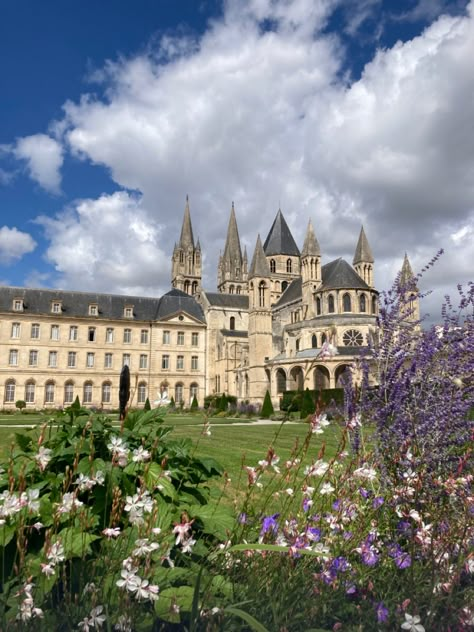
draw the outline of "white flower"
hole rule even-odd
[[[140,539],[136,541],[136,547],[131,554],[136,557],[140,557],[145,556],[155,550],[159,548],[158,544],[154,542],[150,542],[148,538],[143,538],[145,539]]]
[[[140,578],[137,576],[135,570],[131,571],[126,569],[122,569],[121,574],[121,578],[116,583],[119,588],[124,588],[130,592],[135,592],[138,586],[141,582]]]
[[[54,564],[50,562],[51,563],[47,564],[41,563],[41,572],[47,576],[48,577],[55,575],[55,568]]]
[[[119,632],[132,632],[132,622],[131,618],[126,615],[121,615],[117,621],[115,625],[115,629]]]
[[[90,629],[97,629],[101,628],[106,619],[106,616],[102,614],[103,610],[103,606],[99,605],[91,610],[89,618],[85,618],[78,624],[78,628],[83,630],[83,632],[89,632]]]
[[[90,490],[95,486],[96,482],[96,481],[81,473],[80,473],[74,484],[78,486],[80,491],[83,491]]]
[[[0,496],[0,501],[4,500],[3,501],[3,505],[0,506],[0,517],[4,518],[15,514],[22,510],[22,503],[16,494],[11,494],[7,491],[4,491]]]
[[[321,487],[319,491],[321,495],[325,495],[329,494],[333,492],[335,488],[329,483],[325,482]]]
[[[177,535],[176,541],[175,544],[177,545],[184,542],[187,538],[188,534],[188,532],[191,526],[191,522],[188,523],[176,524],[173,530],[173,533]]]
[[[121,437],[114,436],[110,436],[110,443],[106,447],[110,450],[108,451],[114,452],[119,449],[127,449],[127,445]]]
[[[53,565],[57,564],[65,559],[64,553],[65,553],[62,543],[58,540],[53,544],[51,546],[46,554],[49,561]]]
[[[406,619],[404,623],[402,623],[401,628],[410,632],[425,632],[424,626],[420,624],[420,617],[417,615],[412,616],[405,612],[405,619]]]
[[[69,492],[64,494],[62,500],[61,504],[58,508],[58,513],[62,514],[63,513],[68,513],[74,508],[80,507],[84,504],[75,497],[74,493]]]
[[[294,494],[294,490],[291,488],[287,488],[285,491],[286,494],[290,496],[292,496]]]
[[[143,446],[138,447],[140,448],[134,449],[133,454],[132,460],[137,463],[142,462],[148,461],[150,459],[151,455],[149,451],[143,448]]]
[[[182,551],[183,553],[187,553],[192,551],[192,548],[196,542],[197,541],[191,538],[188,538],[182,542]]]
[[[103,535],[108,538],[115,538],[119,536],[121,531],[119,527],[114,527],[116,528],[105,528],[102,532]]]
[[[162,529],[158,527],[154,527],[156,528],[152,528],[152,530],[151,530],[153,534],[158,535],[161,533]]]
[[[329,467],[329,464],[321,460],[318,460],[310,466],[306,467],[304,472],[306,476],[321,476],[325,474]]]
[[[377,476],[377,473],[375,469],[367,466],[366,466],[359,468],[354,471],[353,475],[359,478],[370,480],[374,480]]]
[[[43,471],[51,460],[52,456],[52,450],[41,445],[37,453],[34,457],[41,471]]]

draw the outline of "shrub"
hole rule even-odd
[[[145,402],[143,410],[146,411],[150,411],[151,409],[151,405],[148,397],[147,397]]]
[[[17,400],[15,404],[16,408],[22,412],[25,407],[26,409],[26,402],[23,400]]]
[[[199,409],[198,402],[196,396],[197,395],[194,395],[192,401],[190,408],[191,411],[194,412]]]
[[[308,388],[304,392],[301,408],[300,415],[300,419],[306,419],[307,416],[313,414],[315,410],[315,404],[312,396]]]
[[[269,419],[273,414],[274,410],[269,391],[267,389],[265,396],[261,411],[261,417],[265,419]]]

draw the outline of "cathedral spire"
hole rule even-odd
[[[189,197],[186,195],[186,203],[183,221],[179,243],[175,246],[172,258],[172,286],[177,289],[184,291],[185,293],[194,295],[200,291],[202,272],[201,249],[199,239],[195,247],[192,228],[189,205]]]
[[[404,258],[402,266],[400,273],[400,284],[402,288],[417,290],[416,283],[415,275],[414,274],[406,252],[405,253]]]
[[[240,267],[242,262],[242,256],[241,247],[237,224],[234,206],[234,202],[232,202],[231,212],[228,227],[226,242],[224,250],[223,258],[233,261],[238,261]]]
[[[302,257],[309,256],[320,256],[321,253],[319,244],[315,235],[311,220],[309,220],[304,243],[303,248],[301,254]]]
[[[353,266],[358,275],[371,287],[373,287],[373,270],[374,258],[367,238],[363,227],[362,225],[353,260]]]
[[[185,249],[190,248],[194,249],[194,242],[192,226],[191,221],[189,203],[189,198],[187,194],[186,199],[186,203],[181,233],[179,244],[179,247]]]
[[[258,235],[254,253],[250,267],[248,275],[249,280],[255,277],[270,277],[270,269],[263,249],[261,240],[259,235]]]
[[[218,271],[218,291],[225,293],[237,293],[239,294],[247,292],[247,262],[242,258],[242,253],[234,206],[234,201],[232,203],[224,251],[219,258]]]
[[[263,248],[267,256],[276,255],[288,255],[299,256],[300,253],[280,208],[276,216],[269,233],[265,241]]]

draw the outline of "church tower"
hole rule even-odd
[[[270,282],[271,278],[270,269],[258,234],[255,250],[248,275],[249,285],[249,314],[248,337],[249,350],[248,361],[249,395],[251,399],[262,403],[267,389],[270,390],[270,383],[263,365],[265,360],[272,356],[272,338],[271,289]]]
[[[362,225],[359,237],[354,256],[353,263],[354,268],[358,275],[366,282],[368,286],[372,288],[374,287],[373,272],[373,268],[374,260],[371,249]]]
[[[300,253],[280,208],[279,209],[263,247],[270,269],[272,289],[271,298],[272,305],[278,300],[289,284],[296,278],[300,276]]]
[[[302,295],[303,307],[305,311],[305,318],[312,318],[316,315],[314,294],[321,282],[321,256],[320,247],[314,232],[311,220],[309,220],[301,256]]]
[[[411,267],[407,254],[405,253],[404,259],[399,277],[399,284],[400,288],[404,293],[406,302],[403,307],[403,309],[406,313],[406,320],[409,322],[418,322],[420,318],[419,291],[416,283],[416,279]]]
[[[220,257],[218,267],[218,291],[224,293],[235,294],[247,294],[247,256],[242,257],[242,253],[233,201],[232,205],[227,234],[224,252]]]
[[[194,295],[201,290],[202,268],[202,264],[201,249],[199,239],[195,246],[191,221],[188,196],[186,196],[186,203],[180,239],[178,244],[175,244],[172,257],[172,287],[180,290],[188,294]]]

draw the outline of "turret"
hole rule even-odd
[[[272,304],[278,300],[282,293],[291,282],[300,275],[300,252],[282,213],[281,209],[279,209],[265,242],[263,247],[270,269],[272,285]]]
[[[406,321],[415,322],[419,321],[420,317],[419,294],[419,290],[417,286],[416,279],[411,267],[407,254],[406,252],[399,276],[399,288],[403,295],[403,310],[406,314]]]
[[[359,276],[372,288],[374,287],[373,272],[373,268],[374,260],[371,249],[362,225],[359,237],[354,256],[353,263],[354,268]]]
[[[227,234],[226,242],[223,254],[219,257],[218,274],[218,292],[243,294],[247,292],[247,265],[242,256],[240,241],[234,207],[233,201],[232,205]]]
[[[312,224],[310,219],[307,229],[301,256],[302,294],[303,304],[308,318],[315,316],[314,294],[321,282],[321,258],[320,247],[314,232]]]
[[[183,221],[179,243],[175,245],[172,258],[172,286],[185,292],[193,295],[200,291],[201,287],[202,271],[202,265],[201,248],[199,239],[195,247],[192,227],[188,196],[186,196],[186,203]]]

